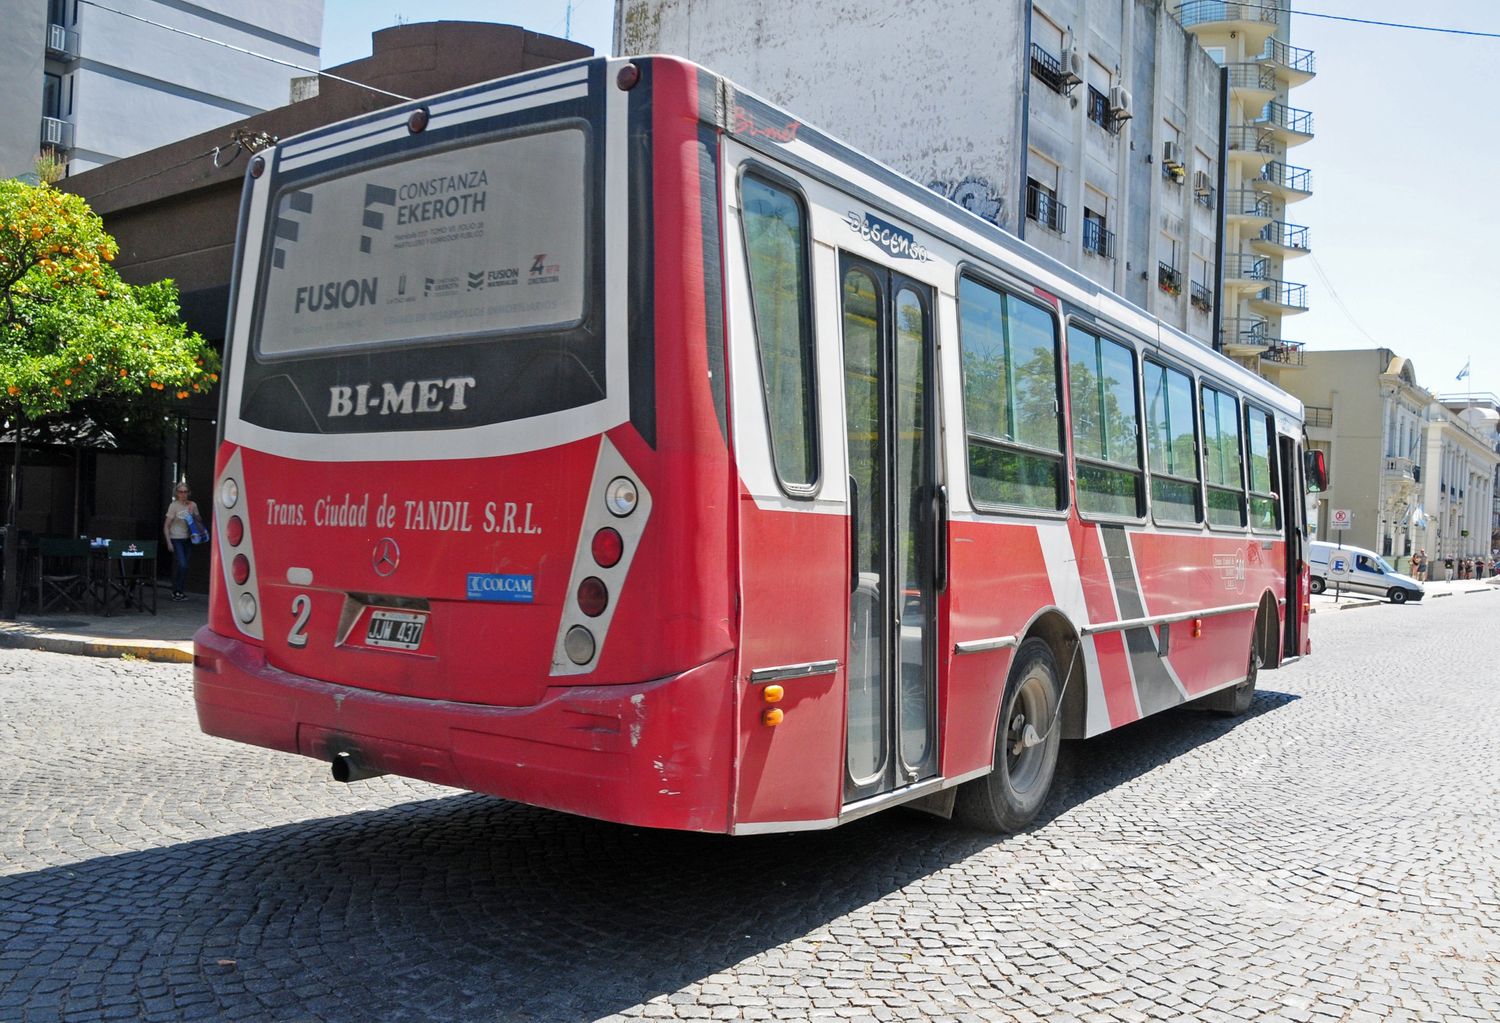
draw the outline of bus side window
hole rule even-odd
[[[774,466],[784,488],[791,492],[810,493],[819,479],[814,398],[812,323],[806,210],[798,196],[788,189],[751,173],[742,178],[742,215],[752,303]]]
[[[1139,418],[1134,352],[1128,347],[1079,328],[1069,326],[1069,408],[1077,477],[1076,485],[1080,512],[1137,518],[1144,514],[1143,476],[1139,440]]]
[[[1209,525],[1241,528],[1246,525],[1245,484],[1243,473],[1240,422],[1237,398],[1211,387],[1203,386],[1201,398],[1203,414],[1204,460],[1207,488]]]
[[[1280,531],[1281,527],[1281,499],[1277,457],[1277,446],[1274,425],[1269,414],[1259,409],[1246,406],[1246,425],[1248,440],[1249,468],[1248,477],[1250,522],[1255,529]]]
[[[1186,374],[1148,361],[1145,367],[1146,419],[1148,462],[1151,473],[1152,516],[1157,522],[1178,523],[1197,523],[1201,521],[1199,502],[1200,469],[1196,449],[1193,382]]]
[[[1017,506],[1052,511],[1066,509],[1059,397],[1058,339],[1054,317],[1048,309],[1017,298],[965,275],[959,281],[959,330],[970,486],[976,504]]]

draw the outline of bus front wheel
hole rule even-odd
[[[955,817],[963,824],[994,833],[1015,833],[1028,825],[1044,805],[1056,772],[1060,735],[1057,722],[1060,693],[1059,672],[1050,645],[1034,637],[1020,646],[1006,686],[998,722],[992,772],[959,787],[954,808]]]

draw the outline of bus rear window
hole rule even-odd
[[[530,332],[575,325],[585,313],[586,141],[583,129],[566,128],[433,152],[412,160],[369,167],[276,194],[257,320],[256,352],[264,358],[318,354],[346,348]]]

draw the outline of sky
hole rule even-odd
[[[1320,14],[1500,33],[1500,5],[1493,0],[1292,0],[1292,45],[1315,50],[1317,78],[1291,92],[1290,104],[1313,113],[1315,139],[1288,152],[1287,163],[1312,169],[1313,196],[1288,208],[1287,220],[1308,226],[1312,255],[1286,262],[1285,277],[1308,286],[1309,312],[1284,320],[1283,336],[1315,350],[1385,347],[1412,360],[1420,384],[1435,393],[1500,393],[1500,322],[1478,301],[1500,290],[1500,203],[1487,200],[1500,167],[1500,134],[1493,108],[1500,40],[1357,24],[1310,16]],[[563,36],[570,6],[563,0],[421,0],[327,0],[323,46],[325,68],[369,54],[371,32],[405,20],[478,20],[517,24],[532,30]],[[614,0],[572,0],[571,38],[610,53]],[[1471,375],[1461,382],[1455,376],[1468,363]]]

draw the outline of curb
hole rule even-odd
[[[73,635],[49,633],[32,633],[12,628],[0,628],[0,647],[19,649],[37,649],[66,654],[114,658],[129,656],[144,660],[190,664],[193,660],[192,642],[182,642],[144,640],[132,642],[101,640]]]

